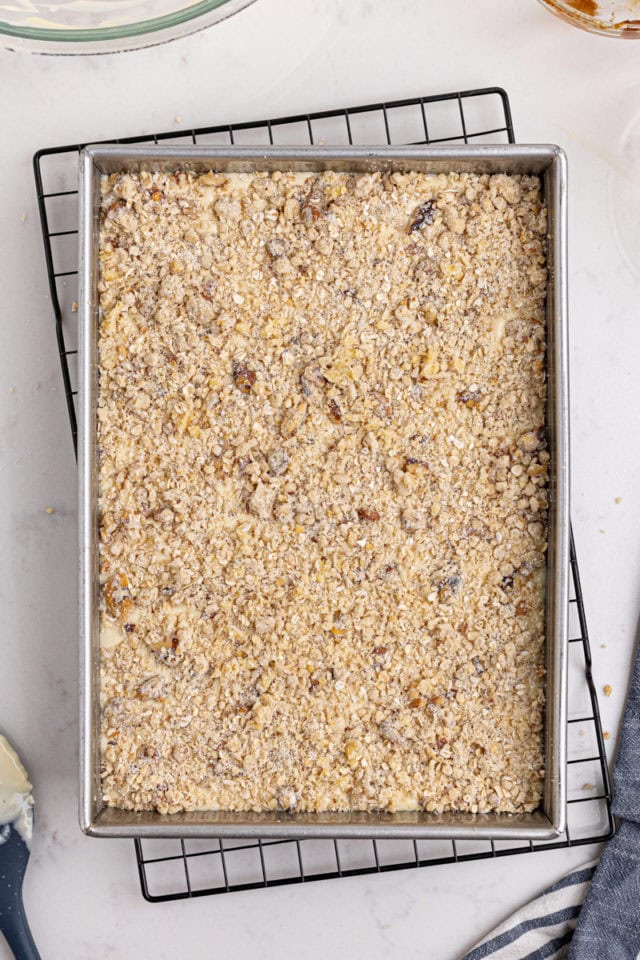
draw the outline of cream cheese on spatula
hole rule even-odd
[[[0,845],[8,839],[10,825],[14,828],[29,848],[33,831],[33,803],[32,786],[28,778],[26,771],[19,758],[4,736],[0,735]]]

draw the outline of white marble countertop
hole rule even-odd
[[[31,170],[31,154],[43,145],[176,128],[497,84],[509,90],[518,140],[560,143],[570,162],[572,434],[573,516],[591,632],[597,685],[612,684],[612,696],[602,700],[603,721],[613,751],[636,628],[640,596],[640,508],[635,500],[640,474],[640,445],[637,440],[640,273],[640,45],[589,36],[556,20],[534,1],[405,0],[259,0],[254,6],[208,31],[162,47],[123,55],[86,58],[29,57],[0,51],[2,208],[0,247],[3,334],[0,355],[0,609],[1,620],[0,725],[19,742],[37,790],[38,830],[25,887],[27,908],[44,958],[83,960],[227,956],[383,958],[449,960],[550,880],[592,856],[592,847],[162,905],[147,905],[140,895],[131,841],[88,840],[80,832],[76,820],[77,682],[75,468],[57,358]]]

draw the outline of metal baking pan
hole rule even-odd
[[[80,247],[79,448],[81,704],[80,731],[80,824],[86,834],[101,837],[316,837],[506,839],[546,840],[557,836],[565,827],[566,789],[566,701],[569,541],[569,475],[566,226],[567,191],[565,154],[552,145],[451,145],[394,147],[166,147],[104,146],[85,149],[80,158]],[[377,170],[534,174],[542,176],[549,217],[548,249],[547,334],[548,399],[547,424],[551,466],[546,611],[546,689],[545,744],[546,775],[541,809],[527,815],[408,812],[386,813],[340,812],[320,814],[279,812],[249,813],[210,811],[164,815],[153,812],[132,812],[105,807],[100,796],[100,721],[99,688],[97,469],[96,431],[98,298],[97,294],[100,179],[106,173],[147,170],[173,171],[177,169],[197,171],[211,170],[243,172],[271,170],[367,172]]]

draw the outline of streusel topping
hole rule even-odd
[[[538,177],[456,174],[139,173],[104,179],[100,238],[99,441],[103,797],[107,804],[128,809],[327,810],[531,811],[539,805],[543,772],[544,610],[548,455],[544,441],[545,365],[546,213]]]

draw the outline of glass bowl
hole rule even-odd
[[[543,5],[570,23],[597,34],[624,39],[640,39],[640,0],[539,0]]]
[[[250,5],[254,0],[142,0],[0,0],[0,44],[14,50],[58,54],[79,54],[116,52],[154,45],[201,30]]]

